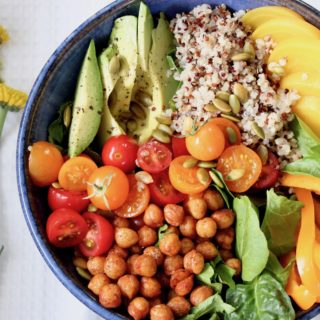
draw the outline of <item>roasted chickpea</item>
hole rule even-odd
[[[128,253],[127,249],[122,248],[120,247],[116,244],[115,243],[109,251],[108,254],[113,253],[119,256],[120,256],[125,259],[128,257]]]
[[[178,229],[176,228],[178,227],[170,226],[169,226],[165,233],[167,234],[172,233],[176,234],[178,237],[180,234],[180,233]]]
[[[176,256],[169,256],[165,257],[163,264],[163,270],[166,275],[170,275],[175,271],[179,269],[183,268],[183,257],[179,255],[174,255]]]
[[[161,292],[161,285],[159,281],[157,279],[148,277],[142,277],[140,283],[140,294],[144,297],[150,299],[156,298],[156,297],[160,296]]]
[[[210,287],[204,286],[199,286],[191,292],[190,299],[190,303],[191,301],[192,305],[196,306],[200,304],[215,293],[213,291]]]
[[[205,241],[200,243],[196,246],[196,250],[201,253],[206,261],[211,261],[218,256],[219,253],[216,247],[212,242],[208,241]]]
[[[164,215],[162,211],[157,205],[153,204],[149,204],[149,205],[146,209],[143,218],[144,223],[148,226],[152,228],[157,228],[161,227],[164,223]]]
[[[234,235],[234,230],[232,227],[228,227],[230,228],[218,230],[215,236],[215,239],[219,246],[224,249],[229,250],[232,248],[232,242],[233,244],[235,233]]]
[[[138,255],[142,254],[143,248],[139,245],[137,244],[133,246],[128,250],[133,254],[140,254]]]
[[[159,305],[157,305],[151,308],[150,313],[150,320],[174,320],[174,316],[172,311],[171,310],[167,305],[161,304]]]
[[[185,237],[192,238],[196,238],[197,234],[196,229],[196,222],[198,221],[191,216],[186,216],[182,224],[181,224],[179,229],[180,229],[181,234]]]
[[[172,275],[170,279],[170,287],[174,290],[176,294],[180,296],[184,296],[188,295],[191,291],[193,287],[194,283],[194,276],[188,270],[182,269],[180,269],[175,271]]]
[[[122,301],[120,288],[115,284],[106,284],[100,289],[99,296],[99,300],[100,304],[106,308],[116,308],[120,306]]]
[[[118,285],[123,296],[129,298],[127,299],[131,300],[138,294],[139,290],[139,281],[135,275],[131,275],[127,274],[118,279],[117,285]]]
[[[128,312],[131,317],[135,320],[140,320],[146,318],[149,312],[150,308],[149,303],[145,298],[141,297],[136,297],[129,303],[128,308]]]
[[[166,255],[171,256],[177,255],[180,250],[181,246],[181,244],[179,238],[176,234],[172,233],[168,233],[164,235],[164,236],[160,241],[159,247],[162,253]]]
[[[224,207],[224,201],[222,197],[218,191],[210,189],[207,189],[203,196],[203,199],[206,201],[208,209],[214,211],[221,209]]]
[[[161,266],[162,265],[164,261],[164,257],[161,251],[158,247],[154,246],[149,246],[142,252],[146,255],[148,255],[154,258],[157,264],[157,266]]]
[[[129,248],[136,244],[139,240],[139,238],[137,232],[129,228],[116,228],[115,231],[115,240],[117,245],[122,248]]]
[[[210,217],[206,217],[197,221],[196,228],[197,234],[202,238],[211,238],[216,234],[217,230],[217,225],[215,221],[211,218]]]
[[[231,258],[233,258],[233,254],[231,250],[225,250],[221,249],[223,250],[219,250],[219,253],[223,261],[225,261]]]
[[[113,224],[116,229],[116,227],[123,228],[129,228],[129,226],[130,224],[128,219],[121,217],[115,216],[113,220]]]
[[[121,257],[113,253],[110,253],[106,258],[104,266],[104,271],[107,276],[111,279],[116,280],[122,276],[126,273],[127,266],[125,260]]]
[[[225,262],[228,266],[236,271],[235,274],[237,276],[239,276],[240,275],[242,270],[241,261],[239,259],[235,258],[231,258],[227,260],[225,261],[227,262]]]
[[[163,303],[161,299],[160,298],[157,298],[149,300],[150,308],[152,308],[152,307]]]
[[[201,198],[191,198],[186,202],[184,206],[186,213],[190,214],[192,216],[196,219],[201,219],[205,217],[207,212],[207,204],[205,200]]]
[[[194,249],[195,246],[192,240],[188,238],[184,238],[182,239],[181,240],[181,245],[180,254],[184,256],[186,254],[193,249]]]
[[[195,250],[192,250],[184,256],[184,262],[183,260],[184,268],[187,270],[195,274],[200,274],[202,271],[204,267],[204,258],[202,254]]]
[[[130,274],[134,274],[134,262],[139,256],[138,254],[134,254],[128,258],[127,263],[127,267],[128,271]]]
[[[167,204],[164,208],[164,217],[167,223],[173,226],[179,226],[183,221],[185,216],[183,207],[175,204]]]
[[[157,236],[157,232],[153,229],[147,226],[143,226],[138,232],[139,240],[138,245],[143,248],[146,247],[150,246],[156,243],[158,238]]]
[[[91,279],[88,284],[88,288],[94,293],[97,295],[99,295],[100,289],[105,285],[110,283],[110,279],[103,273],[99,273],[101,274],[95,274]]]
[[[167,304],[173,312],[175,317],[179,318],[183,317],[189,313],[191,306],[187,299],[183,297],[179,296],[176,296],[169,300],[169,301]]]
[[[144,254],[139,256],[133,261],[133,270],[134,274],[141,275],[139,276],[151,277],[155,275],[157,271],[157,267],[156,260],[152,257]]]
[[[104,272],[104,267],[105,259],[107,258],[100,256],[95,256],[97,257],[92,257],[88,259],[87,264],[87,268],[89,272],[93,275],[100,274]]]
[[[229,227],[234,223],[235,215],[233,211],[229,209],[222,209],[214,212],[211,216],[211,217],[216,223],[219,229],[225,229]]]
[[[132,218],[129,220],[130,224],[130,228],[136,231],[137,231],[145,225],[143,219],[143,215],[139,215],[139,216]]]

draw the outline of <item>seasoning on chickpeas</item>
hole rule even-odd
[[[108,254],[113,253],[120,256],[125,259],[128,257],[128,253],[127,249],[122,248],[120,247],[116,244],[114,244],[109,251]]]
[[[200,274],[202,271],[204,267],[204,258],[202,254],[195,250],[192,250],[184,256],[184,262],[183,260],[184,268],[187,270],[195,274]]]
[[[193,249],[194,249],[195,246],[192,240],[188,238],[185,238],[181,239],[181,245],[180,254],[184,256],[185,255],[190,251]]]
[[[193,304],[191,305],[197,306],[214,294],[213,290],[210,287],[206,286],[199,286],[192,291],[190,297],[190,302]]]
[[[167,204],[164,208],[164,217],[167,223],[173,226],[177,226],[181,225],[184,219],[185,215],[183,207],[175,204]]]
[[[93,275],[100,274],[104,272],[104,267],[105,259],[107,258],[100,256],[95,256],[97,257],[92,257],[88,259],[87,264],[87,268],[89,272]]]
[[[207,205],[206,201],[202,198],[191,198],[185,203],[184,207],[186,211],[186,212],[196,219],[201,219],[205,217],[207,212]]]
[[[210,238],[214,237],[217,231],[217,225],[215,221],[211,218],[209,217],[205,217],[205,218],[198,220],[196,224],[196,231],[199,237],[204,238]]]
[[[222,248],[227,250],[231,250],[233,241],[234,241],[234,235],[235,237],[234,229],[231,227],[230,227],[226,229],[221,229],[217,231],[215,238],[216,241],[218,245]]]
[[[128,219],[121,217],[115,216],[113,220],[113,224],[115,228],[120,227],[118,228],[122,227],[125,228],[129,228],[130,224]]]
[[[166,256],[163,263],[163,270],[166,275],[170,275],[175,271],[179,269],[183,268],[183,257],[179,255],[174,255],[176,256]]]
[[[127,261],[127,265],[128,273],[133,274],[134,274],[134,264],[135,260],[139,257],[139,254],[133,254],[133,255],[129,257]]]
[[[225,263],[231,268],[235,270],[235,275],[238,276],[240,275],[242,270],[241,261],[239,259],[235,258],[231,258],[227,259]]]
[[[143,227],[139,229],[138,233],[139,239],[138,245],[143,248],[150,246],[156,243],[158,239],[157,232],[153,229],[147,226],[143,226]]]
[[[144,254],[139,256],[133,260],[133,273],[140,276],[151,277],[155,275],[157,271],[157,265],[156,260],[152,257]]]
[[[169,300],[169,301],[167,304],[167,305],[173,312],[175,317],[179,317],[178,318],[186,316],[189,312],[191,308],[191,304],[189,302],[186,298],[180,296],[176,296]]]
[[[171,276],[170,281],[170,286],[175,292],[178,296],[184,296],[188,295],[191,291],[193,287],[194,283],[194,278],[193,274],[190,273],[190,271],[183,269],[179,269],[174,272]]]
[[[131,317],[135,320],[140,320],[146,318],[149,313],[150,308],[149,303],[145,298],[141,297],[136,297],[129,303],[128,308],[128,312]]]
[[[234,223],[235,215],[233,211],[229,209],[222,209],[214,212],[211,216],[211,217],[216,223],[219,229],[225,229],[229,227]]]
[[[198,244],[197,243],[196,250],[201,253],[206,261],[211,261],[215,259],[218,255],[219,254],[218,250],[214,244],[212,242],[208,241],[205,241]]]
[[[150,246],[146,248],[145,249],[143,252],[145,255],[148,255],[154,258],[157,264],[157,266],[161,266],[163,264],[164,260],[164,256],[159,248],[155,246]]]
[[[160,296],[161,292],[161,286],[160,282],[156,279],[151,277],[142,277],[140,283],[140,294],[144,297],[150,299],[152,299]]]
[[[107,276],[111,279],[116,280],[122,276],[126,273],[127,265],[124,259],[121,257],[113,253],[110,253],[106,258],[104,266],[104,271]]]
[[[191,216],[186,216],[182,224],[181,224],[179,229],[180,229],[181,234],[185,237],[192,238],[192,239],[197,237],[196,225],[197,221],[196,219],[195,219]]]
[[[99,295],[100,289],[105,285],[110,283],[110,279],[103,273],[99,273],[101,274],[95,274],[91,279],[88,284],[88,286],[89,290],[90,290],[97,295]]]
[[[115,228],[115,241],[118,246],[122,248],[129,248],[136,244],[139,240],[139,238],[137,232],[129,228],[125,228],[121,227],[122,228]]]
[[[117,284],[119,287],[122,295],[130,300],[131,300],[138,294],[139,290],[139,282],[138,278],[134,275],[126,274],[118,279]]]
[[[151,308],[150,313],[150,320],[174,320],[174,316],[172,311],[171,310],[168,306],[164,304],[159,304],[161,305],[157,305]]]
[[[161,227],[164,223],[164,216],[163,212],[161,208],[154,204],[149,204],[145,211],[144,215],[143,216],[143,220],[146,225],[152,228],[157,228]]]
[[[99,296],[99,300],[100,304],[106,308],[116,308],[120,306],[122,302],[121,293],[120,288],[115,284],[110,283],[105,285],[100,289]]]
[[[159,247],[162,253],[169,256],[173,256],[178,254],[180,250],[181,246],[181,244],[178,235],[177,235],[174,233],[167,233],[167,235],[166,233],[160,241],[159,246]]]
[[[222,197],[218,191],[210,189],[207,189],[204,194],[202,198],[206,201],[208,209],[212,211],[215,211],[223,208],[224,206],[224,201]]]

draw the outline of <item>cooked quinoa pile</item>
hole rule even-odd
[[[250,32],[245,29],[240,20],[245,11],[240,11],[232,14],[224,5],[218,6],[213,9],[208,5],[204,4],[196,7],[189,13],[178,14],[171,22],[170,26],[177,44],[176,55],[177,61],[182,71],[174,74],[175,79],[181,82],[181,86],[173,99],[178,110],[173,113],[173,130],[185,134],[191,120],[193,127],[198,127],[211,118],[219,115],[222,111],[216,110],[209,112],[204,109],[214,101],[218,91],[232,92],[236,83],[240,84],[248,91],[248,100],[241,105],[240,113],[234,115],[240,119],[239,125],[242,130],[243,143],[254,149],[260,142],[272,149],[280,158],[282,167],[300,157],[293,133],[289,128],[289,122],[293,120],[291,106],[299,97],[296,92],[290,92],[278,89],[277,81],[268,79],[266,72],[265,60],[274,44],[268,39],[260,39],[254,42],[249,38]],[[244,51],[244,47],[249,45],[255,49],[255,56],[248,61],[233,61],[232,57]],[[253,129],[254,121],[264,132],[264,139],[260,138]],[[280,63],[285,64],[285,60]]]

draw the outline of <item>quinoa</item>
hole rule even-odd
[[[174,78],[182,83],[173,99],[178,111],[172,113],[173,120],[172,127],[176,132],[186,135],[191,124],[195,129],[207,122],[210,118],[219,116],[221,111],[207,112],[204,108],[214,100],[218,91],[225,91],[232,93],[234,84],[239,83],[247,89],[249,98],[242,106],[240,113],[236,116],[240,119],[239,126],[242,132],[243,143],[251,148],[255,148],[261,143],[267,146],[278,155],[281,161],[281,167],[284,167],[287,163],[300,158],[297,143],[293,133],[289,128],[289,124],[294,118],[290,106],[300,98],[296,92],[278,89],[278,78],[269,79],[265,71],[266,59],[274,45],[270,38],[260,39],[253,42],[250,38],[250,30],[246,30],[240,20],[245,11],[239,11],[232,14],[223,4],[212,9],[210,5],[204,4],[194,8],[190,13],[179,14],[171,21],[170,26],[176,41],[176,54],[177,62],[183,71],[174,73]],[[255,57],[250,61],[232,61],[231,57],[238,53],[243,52],[243,48],[246,43],[250,43],[255,49]],[[265,138],[260,140],[251,127],[254,121],[264,130]],[[284,58],[279,62],[279,66],[284,66],[286,62]]]

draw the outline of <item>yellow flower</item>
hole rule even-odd
[[[0,25],[0,44],[3,43],[7,42],[9,39],[9,35],[4,27]]]

